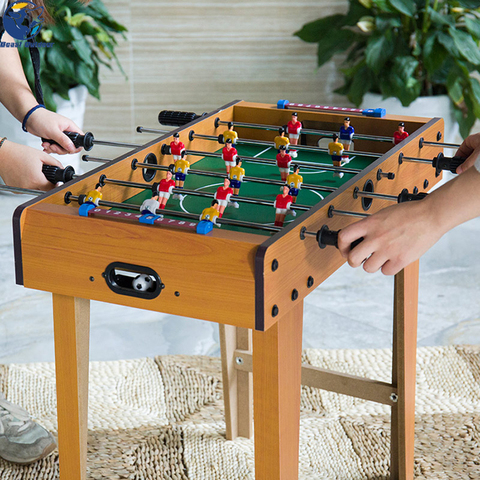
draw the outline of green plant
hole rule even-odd
[[[480,71],[480,0],[350,0],[348,13],[325,17],[307,24],[295,34],[304,41],[318,43],[318,66],[322,65],[339,52],[347,52],[342,71],[346,83],[335,91],[345,95],[358,106],[366,92],[380,93],[385,97],[397,97],[405,107],[419,96],[448,94],[453,104],[456,118],[460,125],[460,131],[464,137],[468,135],[476,119],[480,117],[480,83],[474,74]]]
[[[39,48],[41,60],[41,82],[44,94],[44,98],[47,108],[56,111],[56,104],[52,96],[55,92],[63,98],[68,99],[68,90],[78,85],[85,85],[89,93],[99,99],[99,67],[101,63],[110,69],[112,61],[116,62],[122,74],[126,77],[115,53],[116,41],[115,34],[119,33],[125,38],[126,27],[116,22],[111,16],[101,0],[93,0],[87,4],[69,0],[52,0],[47,3],[49,12],[54,20],[54,24],[45,25],[37,38],[37,42],[53,42],[53,46],[48,48]],[[34,74],[29,52],[25,46],[19,49],[25,73],[32,89],[34,84]]]

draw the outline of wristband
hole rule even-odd
[[[42,104],[38,104],[29,110],[24,117],[23,121],[22,122],[22,129],[24,132],[28,132],[27,127],[26,129],[26,124],[29,118],[35,110],[39,109],[40,108],[47,108]]]
[[[5,141],[6,139],[7,141],[7,137],[4,137],[0,139],[0,148],[2,147]]]

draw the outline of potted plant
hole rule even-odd
[[[345,82],[336,92],[347,96],[352,103],[359,106],[367,92],[379,94],[384,98],[395,97],[406,107],[422,96],[447,95],[463,137],[468,135],[476,119],[480,117],[480,81],[473,75],[480,70],[480,9],[478,0],[349,0],[349,11],[345,14],[338,14],[322,18],[304,25],[295,35],[307,42],[318,43],[318,66],[322,65],[341,52],[347,53],[342,71]]]
[[[39,48],[41,63],[41,80],[45,104],[48,109],[58,112],[72,119],[81,127],[83,123],[83,117],[87,92],[96,98],[100,99],[99,88],[99,68],[102,64],[111,70],[114,61],[124,76],[125,74],[115,53],[117,42],[116,36],[120,34],[125,38],[126,27],[120,24],[113,19],[101,0],[93,0],[87,4],[69,0],[49,0],[48,10],[55,23],[44,25],[37,38],[38,42],[53,42],[53,46],[48,48]],[[23,132],[20,125],[12,121],[9,113],[4,109],[0,113],[3,120],[2,132],[11,140],[37,147],[40,147],[40,140]],[[19,51],[25,73],[33,92],[34,90],[34,74],[29,52],[26,47],[20,47]],[[77,158],[58,156],[60,160],[72,164],[78,170],[79,154]]]

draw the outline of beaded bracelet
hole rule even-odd
[[[22,122],[22,129],[24,132],[28,132],[27,127],[26,129],[26,124],[29,118],[35,110],[39,109],[40,108],[47,108],[42,104],[38,104],[29,110],[24,117],[23,121]]]
[[[7,137],[4,137],[0,139],[0,148],[2,147],[4,142],[5,142],[6,139],[7,141]]]

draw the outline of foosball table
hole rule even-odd
[[[345,262],[335,247],[337,231],[350,223],[399,201],[416,200],[439,180],[443,120],[364,115],[360,112],[298,104],[269,105],[236,101],[205,115],[162,111],[160,121],[178,127],[150,141],[18,207],[13,218],[17,284],[53,293],[60,469],[61,480],[86,479],[89,330],[89,300],[95,300],[216,322],[220,330],[227,439],[251,437],[254,405],[255,479],[260,480],[298,479],[300,392],[302,384],[391,405],[392,418],[390,478],[413,479],[416,331],[418,279],[418,261],[406,268],[395,277],[393,360],[391,384],[301,365],[303,310],[303,299]],[[287,186],[276,163],[277,151],[274,136],[283,136],[278,129],[289,122],[295,112],[302,124],[297,141],[284,142],[303,181]],[[335,167],[325,146],[348,115],[355,129],[354,146],[344,150],[341,163]],[[224,149],[228,150],[231,169],[241,167],[245,173],[234,178],[237,191],[223,199],[223,213],[218,215],[219,188],[228,187]],[[410,135],[394,145],[391,138],[401,121]],[[96,142],[88,134],[82,139],[87,149]],[[139,127],[139,131],[155,133],[155,129]],[[151,209],[140,211],[148,200]],[[184,162],[179,176],[177,161]]]

